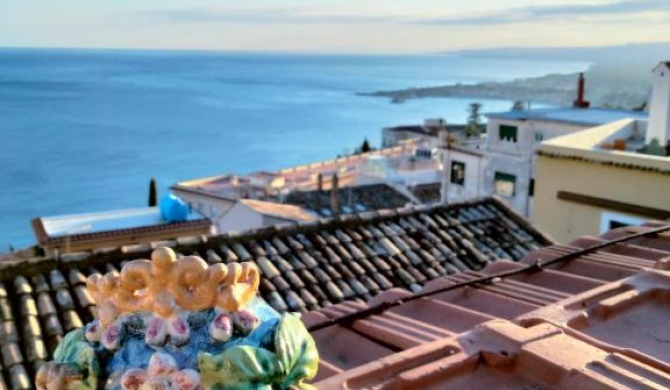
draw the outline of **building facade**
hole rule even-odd
[[[238,201],[219,218],[216,223],[218,233],[241,232],[271,226],[286,224],[294,224],[300,222],[311,222],[316,221],[319,217],[299,206],[282,204],[249,199],[242,199]]]
[[[630,120],[617,122],[569,136],[558,138],[543,144],[538,153],[538,188],[534,206],[533,219],[538,225],[561,242],[566,242],[581,235],[597,235],[616,227],[639,224],[648,219],[664,220],[670,218],[670,203],[667,198],[670,191],[670,158],[637,153],[635,149],[621,150],[603,149],[609,143],[608,138],[627,140],[635,130],[644,127],[643,123]]]
[[[532,219],[560,241],[564,242],[581,235],[596,235],[616,227],[639,224],[648,219],[667,220],[670,216],[670,203],[667,195],[670,191],[670,159],[666,145],[670,137],[670,67],[667,62],[662,62],[653,71],[654,78],[649,119],[625,119],[592,128],[582,132],[557,138],[542,144],[538,151],[537,162],[538,191]]]
[[[535,193],[536,163],[536,152],[543,141],[578,132],[596,126],[626,118],[646,119],[646,114],[638,112],[574,107],[568,108],[549,108],[513,111],[488,115],[487,136],[484,149],[485,159],[483,174],[481,178],[483,189],[486,194],[493,194],[503,197],[517,210],[527,216],[531,216],[532,205]]]

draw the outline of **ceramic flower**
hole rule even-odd
[[[175,360],[171,355],[162,352],[158,352],[152,355],[147,369],[132,369],[123,374],[121,381],[121,385],[124,390],[174,389],[181,390],[192,390],[198,388],[200,384],[200,376],[195,370],[189,369],[179,370]]]

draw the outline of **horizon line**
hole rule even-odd
[[[121,47],[57,46],[8,46],[0,45],[0,50],[50,50],[93,51],[153,52],[198,53],[228,53],[251,54],[273,54],[296,55],[347,55],[392,56],[415,55],[439,55],[460,54],[484,51],[509,50],[546,50],[595,49],[650,45],[670,44],[670,40],[664,41],[630,42],[618,44],[602,45],[567,46],[487,46],[475,48],[446,49],[433,51],[381,52],[339,51],[297,50],[267,49],[236,49],[214,48],[163,48],[149,47],[145,48]]]

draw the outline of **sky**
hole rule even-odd
[[[58,47],[276,51],[331,53],[418,53],[494,47],[600,46],[670,40],[670,0],[340,0],[98,0],[0,0],[0,47]]]

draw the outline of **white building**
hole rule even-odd
[[[300,222],[307,222],[316,221],[319,217],[301,207],[297,206],[249,199],[241,199],[230,208],[216,221],[216,225],[218,233],[234,232],[240,232],[252,229],[283,224],[294,224]]]
[[[425,120],[423,125],[405,125],[389,127],[382,129],[382,148],[389,148],[399,146],[403,141],[412,140],[425,141],[435,143],[438,137],[439,130],[446,125],[445,120],[439,119],[432,120],[430,119]]]
[[[653,80],[652,95],[649,108],[649,129],[646,136],[646,143],[649,144],[654,139],[658,140],[661,146],[665,146],[668,142],[668,136],[670,133],[670,61],[665,61],[658,64],[653,70]]]
[[[285,185],[285,179],[276,173],[262,171],[253,173],[245,177],[240,177],[236,175],[227,175],[180,182],[171,187],[172,192],[186,202],[192,210],[209,219],[218,226],[220,220],[227,211],[235,205],[239,199],[264,199],[276,195]]]
[[[446,203],[457,202],[469,199],[478,198],[485,195],[482,180],[480,179],[483,171],[485,161],[483,151],[455,146],[449,146],[442,149],[443,157],[443,166],[445,178],[442,182],[441,187],[441,202]]]
[[[497,194],[505,199],[522,214],[528,216],[534,192],[535,164],[535,153],[541,142],[560,136],[571,134],[585,129],[628,118],[643,120],[647,118],[647,114],[642,112],[572,107],[567,108],[548,108],[529,110],[522,110],[488,114],[487,135],[484,151],[485,157],[485,167],[481,178],[485,194]]]
[[[526,110],[514,110],[506,112],[486,114],[488,119],[485,143],[480,150],[461,148],[447,147],[446,139],[442,136],[442,163],[444,167],[442,181],[442,201],[458,201],[480,196],[498,195],[523,215],[529,216],[534,194],[536,152],[541,142],[557,137],[567,135],[597,126],[625,119],[646,120],[648,115],[643,112],[589,108],[589,103],[583,99],[583,78],[580,76],[579,93],[573,107],[545,108]],[[657,83],[670,83],[668,79],[662,79],[661,73],[668,76],[670,69],[667,64],[656,67]],[[668,105],[668,95],[656,94],[653,104]],[[658,117],[657,122],[667,124],[667,118]],[[657,136],[664,143],[668,139]]]
[[[429,146],[431,149],[438,147],[438,138],[440,130],[445,128],[455,137],[461,140],[465,139],[465,125],[459,125],[449,124],[443,119],[425,119],[423,124],[419,125],[405,125],[382,128],[382,148],[390,148],[402,145],[402,143],[409,140],[413,140]]]

